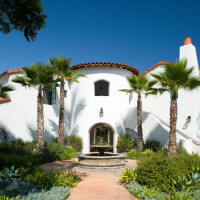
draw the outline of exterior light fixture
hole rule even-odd
[[[103,117],[103,108],[100,108],[99,117]]]
[[[191,116],[189,116],[188,115],[187,120],[188,123],[191,122]]]

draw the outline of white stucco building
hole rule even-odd
[[[113,151],[116,152],[116,148],[117,138],[120,133],[128,132],[134,137],[136,137],[137,123],[136,112],[137,94],[129,95],[118,90],[128,88],[129,86],[126,77],[134,74],[138,75],[139,71],[133,67],[117,63],[99,62],[97,63],[85,63],[72,66],[71,68],[88,77],[86,78],[79,78],[80,83],[70,83],[66,82],[65,87],[66,92],[65,105],[65,135],[73,134],[82,137],[83,141],[83,152],[90,152],[90,146],[97,141],[94,136],[95,128],[101,125],[105,127],[108,134],[107,138],[113,146]],[[6,99],[0,99],[0,132],[5,131],[13,138],[21,138],[26,141],[32,140],[36,138],[37,122],[37,90],[32,88],[28,89],[18,84],[12,83],[11,80],[17,75],[23,75],[22,69],[16,70],[7,70],[0,75],[0,79],[3,84],[9,84],[14,86],[15,90],[10,93],[10,98]],[[200,106],[199,102],[200,96],[200,89],[191,92],[179,91],[178,98],[177,143],[185,148],[190,153],[194,152],[200,154]],[[143,128],[144,140],[150,139],[154,139],[160,142],[164,146],[168,144],[169,127],[170,93],[156,96],[143,97]],[[45,140],[50,140],[52,136],[55,137],[58,133],[59,97],[59,83],[51,92],[44,92],[45,98],[44,110],[45,124]],[[190,38],[186,38],[183,46],[180,47],[180,59],[187,58],[188,62],[188,67],[195,67],[194,75],[199,76],[199,68],[197,59],[196,50],[192,43]],[[160,62],[142,74],[155,73],[162,70],[164,62]]]

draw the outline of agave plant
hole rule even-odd
[[[11,179],[16,178],[21,176],[21,174],[20,174],[18,169],[15,170],[14,168],[14,164],[11,168],[3,168],[2,172],[1,170],[0,173],[0,178],[3,179]]]

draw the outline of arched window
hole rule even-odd
[[[95,82],[95,96],[109,96],[109,82],[102,80]]]

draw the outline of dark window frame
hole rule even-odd
[[[106,80],[102,79],[101,80],[95,81],[94,84],[94,96],[109,96],[110,94],[110,90],[109,92],[110,86],[110,82]],[[102,86],[102,89],[103,87],[102,91],[100,90]]]

